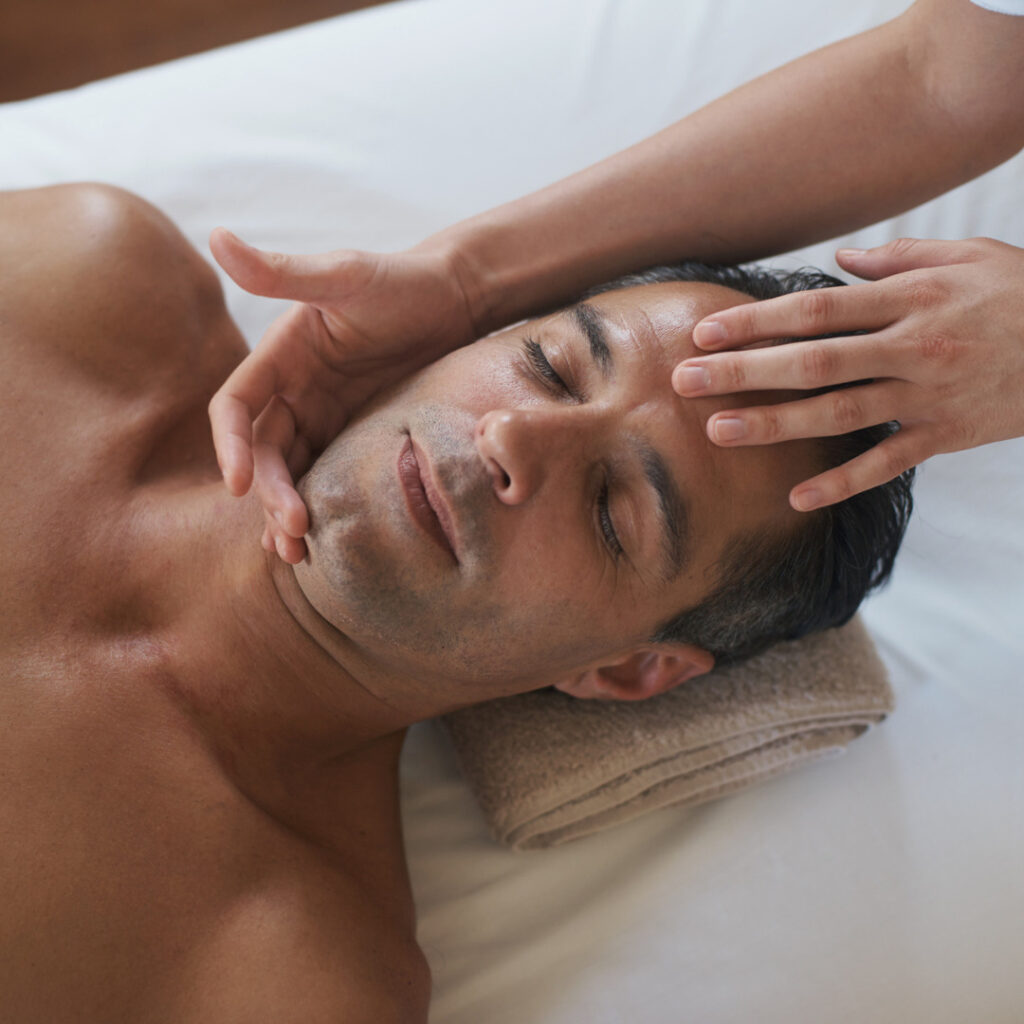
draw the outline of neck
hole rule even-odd
[[[313,791],[339,770],[389,751],[397,757],[405,727],[430,712],[391,704],[380,681],[371,691],[349,666],[358,663],[341,638],[310,607],[294,582],[291,567],[263,551],[258,542],[263,515],[255,499],[231,499],[219,483],[156,494],[146,504],[138,565],[144,573],[150,615],[166,641],[174,696],[234,784],[255,802],[278,813],[295,802],[299,793]]]

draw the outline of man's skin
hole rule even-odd
[[[563,314],[527,326],[553,366],[577,393],[563,394],[525,355],[522,326],[459,350],[370,405],[324,454],[301,485],[312,514],[309,559],[294,569],[259,549],[262,509],[226,494],[214,457],[205,410],[211,395],[247,352],[210,269],[163,216],[136,197],[102,186],[65,186],[0,196],[0,458],[4,462],[0,656],[5,682],[0,699],[0,1003],[4,1021],[31,1022],[424,1022],[429,1001],[430,973],[415,939],[415,917],[401,836],[396,769],[407,725],[488,698],[554,685],[582,697],[642,699],[710,669],[711,657],[688,643],[650,644],[654,627],[711,590],[716,559],[731,536],[753,529],[784,530],[799,520],[786,503],[788,488],[815,460],[810,443],[721,454],[701,427],[717,398],[680,403],[668,384],[671,365],[695,351],[688,334],[701,315],[738,302],[737,293],[707,285],[660,285],[597,297],[616,364],[615,382],[603,382],[578,328]],[[689,499],[689,533],[680,572],[666,574],[657,500],[644,476],[637,440],[662,453],[671,480]],[[409,441],[430,495],[448,505],[455,555],[413,516],[396,467],[407,465]]]
[[[319,751],[313,744],[285,764],[286,746],[267,734],[245,734],[245,755],[267,754],[265,775],[248,774],[248,760],[214,735],[209,723],[228,708],[249,712],[245,696],[271,683],[286,691],[295,679],[323,680],[335,666],[282,609],[259,546],[260,508],[227,496],[212,453],[205,410],[209,395],[247,350],[224,310],[216,277],[169,223],[139,201],[103,187],[50,189],[1,196],[0,344],[3,538],[0,542],[3,671],[0,812],[0,1017],[11,1022],[359,1022],[424,1020],[430,976],[415,940],[413,907],[401,843],[395,770],[403,733],[394,731],[313,777]],[[289,704],[284,692],[278,709],[260,708],[287,733]]]

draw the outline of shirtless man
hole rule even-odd
[[[293,568],[257,545],[263,514],[255,497],[236,501],[223,489],[205,417],[209,397],[247,352],[209,267],[164,217],[143,201],[108,186],[63,186],[0,196],[0,355],[3,492],[0,760],[0,1017],[18,1024],[416,1023],[426,1020],[431,976],[418,944],[399,818],[397,764],[406,726],[458,707],[551,684],[580,697],[642,699],[708,670],[732,641],[691,615],[694,641],[665,625],[675,612],[702,604],[740,550],[756,570],[757,552],[812,521],[787,507],[787,489],[821,461],[815,441],[723,453],[707,442],[701,426],[719,398],[679,403],[668,385],[671,365],[693,349],[688,332],[701,316],[739,301],[736,292],[711,284],[662,284],[605,292],[574,311],[508,330],[447,356],[372,403],[326,451],[301,484],[311,515],[308,558]],[[893,527],[866,555],[861,581],[819,603],[838,622],[889,568],[904,520],[881,514]]]

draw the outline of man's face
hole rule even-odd
[[[493,697],[548,685],[647,639],[663,621],[699,602],[716,585],[715,565],[727,540],[743,532],[787,530],[796,520],[786,501],[789,488],[809,473],[812,455],[809,443],[718,450],[705,436],[708,415],[728,404],[720,399],[681,399],[671,391],[670,372],[678,361],[696,353],[690,331],[702,316],[745,300],[737,293],[715,285],[671,283],[606,292],[573,309],[506,329],[448,355],[374,401],[330,446],[299,485],[311,514],[308,559],[295,568],[296,579],[313,606],[371,658],[412,678],[486,687]]]

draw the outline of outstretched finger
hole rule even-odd
[[[306,554],[305,540],[289,536],[269,513],[264,512],[266,522],[261,545],[269,552],[274,552],[284,561],[290,564],[297,564],[305,558]]]
[[[899,401],[892,382],[879,382],[830,392],[775,405],[755,406],[717,412],[707,421],[706,430],[709,439],[721,446],[763,445],[797,439],[841,435],[896,419]]]
[[[960,241],[947,241],[927,239],[899,238],[881,246],[866,250],[854,249],[839,249],[835,259],[845,269],[860,277],[875,280],[908,271],[971,262],[985,255],[985,247],[990,241],[979,239],[971,239]]]
[[[303,537],[308,529],[308,515],[305,505],[295,489],[293,479],[284,454],[292,449],[295,436],[295,422],[290,407],[278,396],[274,396],[255,424],[253,450],[256,492],[263,507],[274,519],[286,535],[295,539]]]
[[[790,504],[798,511],[809,511],[843,501],[854,495],[886,483],[923,461],[934,453],[916,434],[913,428],[899,431],[853,459],[794,487],[790,494]]]
[[[244,495],[252,484],[254,468],[252,446],[254,421],[260,410],[265,408],[277,389],[277,376],[271,361],[258,350],[250,354],[237,366],[210,401],[208,409],[216,455],[226,484],[234,496]]]
[[[349,253],[344,256],[334,253],[292,255],[263,250],[250,245],[222,226],[212,230],[209,240],[210,250],[217,262],[236,284],[250,293],[268,297],[315,303],[329,296],[335,301],[342,297],[340,293],[347,283],[341,269],[354,270],[361,265],[357,254]],[[360,282],[348,282],[351,287],[357,287]]]
[[[899,295],[887,287],[874,283],[800,291],[758,302],[739,305],[713,313],[701,320],[693,329],[693,341],[697,347],[707,351],[738,347],[757,341],[797,337],[806,337],[882,328],[897,319],[902,309]]]
[[[672,375],[672,385],[677,394],[686,397],[694,397],[729,394],[742,391],[781,390],[811,390],[870,378],[900,376],[900,352],[892,346],[883,332],[870,335],[802,341],[762,348],[752,348],[737,352],[720,352],[686,360],[676,366]]]
[[[211,400],[208,409],[217,461],[228,490],[237,498],[247,493],[252,483],[254,466],[251,443],[252,420],[249,408],[245,403],[222,387]]]
[[[281,522],[269,511],[265,509],[264,547],[269,551],[275,551],[282,560],[291,564],[298,564],[306,557],[306,546],[302,537],[294,537],[283,527]],[[285,460],[290,479],[295,480],[307,469],[311,461],[309,444],[303,436],[297,435]],[[300,520],[289,524],[294,529],[303,529],[303,536],[306,531]]]

